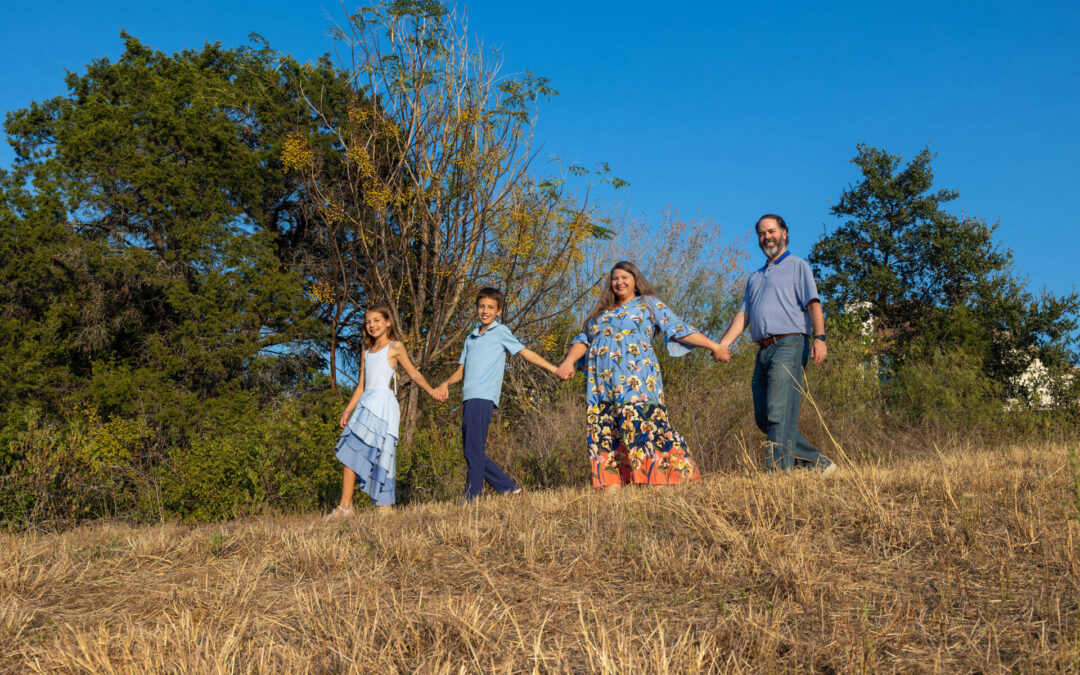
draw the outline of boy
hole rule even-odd
[[[520,353],[525,360],[554,374],[558,368],[545,359],[522,345],[505,326],[497,321],[503,310],[504,294],[494,287],[485,287],[478,292],[476,306],[479,325],[466,339],[457,370],[435,390],[435,398],[446,401],[449,386],[464,380],[462,430],[464,455],[467,466],[465,497],[467,503],[476,499],[481,493],[484,480],[499,493],[517,494],[522,490],[486,455],[485,448],[489,425],[494,409],[499,403],[507,354],[514,355]]]

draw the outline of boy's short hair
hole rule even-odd
[[[482,288],[478,291],[476,299],[477,306],[482,299],[492,299],[496,301],[499,310],[504,309],[504,294],[498,289],[490,286]]]

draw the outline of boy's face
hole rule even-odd
[[[501,314],[501,309],[495,299],[489,298],[481,298],[477,303],[476,307],[478,319],[483,326],[488,326],[494,322]]]

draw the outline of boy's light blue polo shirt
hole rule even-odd
[[[746,313],[751,337],[756,343],[771,336],[795,333],[810,334],[812,329],[811,321],[806,305],[819,297],[812,271],[805,261],[786,252],[773,261],[767,261],[763,267],[752,273],[747,281],[744,298],[739,310]]]
[[[463,400],[476,399],[492,400],[497,407],[499,405],[507,354],[514,355],[521,351],[524,347],[507,327],[495,320],[482,334],[480,325],[466,338],[459,364],[464,366]]]

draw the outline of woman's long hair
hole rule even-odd
[[[399,339],[396,333],[395,323],[392,318],[389,308],[383,305],[376,305],[365,310],[365,319],[367,314],[374,312],[381,314],[386,320],[390,322],[386,334],[391,341],[395,341]],[[363,330],[363,343],[365,350],[369,350],[375,345],[375,339],[368,334],[365,320]]]
[[[619,261],[612,267],[597,303],[585,320],[586,324],[591,320],[614,308],[619,304],[611,285],[611,280],[616,270],[622,270],[634,276],[636,296],[655,296],[655,291],[634,263],[627,261]]]

